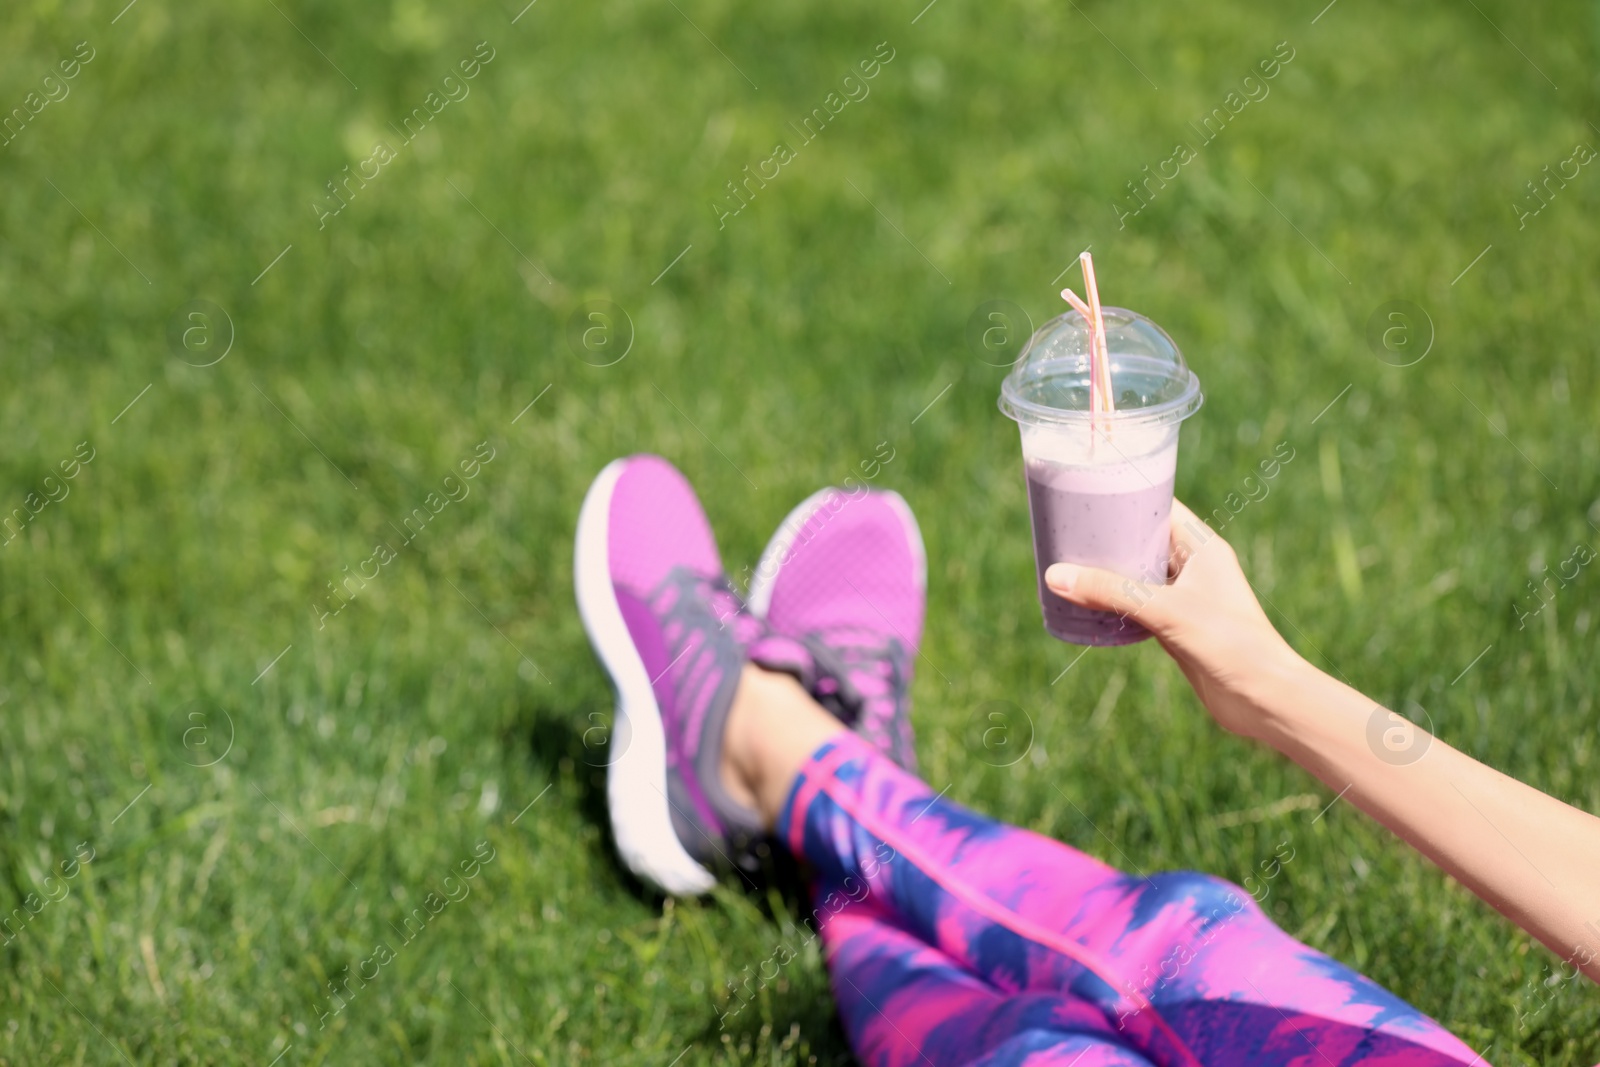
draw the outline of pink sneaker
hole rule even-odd
[[[614,682],[618,701],[608,750],[608,805],[615,841],[624,862],[634,873],[670,893],[688,895],[706,892],[716,883],[712,870],[730,864],[751,867],[753,846],[765,834],[757,813],[734,802],[721,784],[720,767],[724,730],[750,642],[767,628],[749,613],[726,580],[712,532],[694,492],[681,473],[660,457],[641,455],[616,460],[601,471],[587,493],[579,518],[575,548],[575,591],[585,630]]]
[[[828,487],[807,498],[783,520],[764,552],[750,586],[749,609],[767,620],[775,632],[798,640],[815,660],[814,664],[797,664],[795,671],[823,704],[903,768],[916,769],[909,694],[926,601],[926,558],[920,532],[908,505],[896,492],[863,492],[856,496]],[[774,657],[762,655],[763,665]]]

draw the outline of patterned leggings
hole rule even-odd
[[[821,933],[842,1022],[857,1055],[865,1065],[1122,1067],[1252,1065],[1430,1067],[1484,1062],[1442,1027],[1372,981],[1282,933],[1244,891],[1220,879],[1192,872],[1129,876],[1052,839],[991,821],[939,796],[853,735],[840,735],[819,748],[802,768],[778,822],[778,837],[814,869]]]

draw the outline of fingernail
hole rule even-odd
[[[1062,593],[1070,593],[1076,581],[1080,569],[1075,565],[1063,563],[1058,563],[1050,566],[1045,573],[1046,584]]]

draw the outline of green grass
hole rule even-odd
[[[1395,989],[1500,1064],[1584,1065],[1600,1058],[1600,997],[1592,987],[1538,985],[1556,959],[1343,803],[1301,771],[1218,731],[1156,647],[1078,654],[1041,632],[1014,428],[993,407],[1001,374],[963,341],[978,304],[1011,299],[1040,321],[1058,309],[1051,279],[1092,242],[1107,301],[1144,310],[1172,332],[1203,380],[1208,401],[1185,430],[1178,493],[1200,511],[1218,507],[1280,440],[1296,458],[1225,530],[1295,646],[1385,702],[1422,704],[1442,737],[1586,810],[1599,810],[1597,575],[1588,571],[1525,629],[1512,611],[1531,576],[1597,538],[1600,384],[1594,358],[1600,171],[1588,166],[1520,231],[1511,204],[1580,142],[1600,145],[1595,7],[1432,3],[1271,5],[962,4],[895,4],[563,3],[505,3],[251,4],[39,0],[0,15],[0,107],[17,106],[82,39],[96,56],[0,155],[0,505],[9,515],[85,440],[95,457],[0,553],[0,909],[61,889],[0,952],[0,1063],[621,1063],[848,1063],[814,947],[721,1031],[728,979],[802,937],[794,897],[726,890],[705,901],[663,902],[623,874],[610,853],[592,728],[609,721],[609,690],[574,613],[568,560],[580,494],[606,460],[634,449],[665,453],[694,479],[736,572],[795,500],[891,444],[896,458],[877,475],[918,509],[930,554],[929,628],[914,697],[924,775],[958,799],[1121,864],[1246,876],[1285,839],[1296,849],[1266,905],[1283,927]],[[1124,231],[1111,204],[1284,39],[1296,58]],[[723,229],[712,205],[884,40],[894,60]],[[336,618],[312,610],[483,441],[495,457]],[[1424,361],[1397,369],[1367,348],[1368,317],[1396,298],[1424,306],[1438,336]],[[226,309],[236,337],[224,361],[202,369],[174,358],[168,320],[202,297]],[[597,368],[568,345],[568,318],[590,298],[624,307],[636,337],[622,362]],[[482,40],[495,57],[410,145],[390,132]],[[495,858],[409,945],[392,931],[482,841]],[[382,137],[397,154],[321,231],[313,204]],[[383,943],[394,957],[323,1030],[326,985]],[[1017,704],[1016,764],[983,743],[991,701]],[[95,856],[64,883],[43,881],[83,841]]]

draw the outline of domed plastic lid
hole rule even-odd
[[[1115,411],[1096,416],[1120,424],[1127,422],[1176,423],[1199,409],[1203,399],[1198,379],[1188,367],[1172,338],[1150,319],[1125,309],[1105,306],[1102,310]],[[1003,383],[998,407],[1015,421],[1032,424],[1047,423],[1087,426],[1090,421],[1090,330],[1082,314],[1071,309],[1037,329]]]

